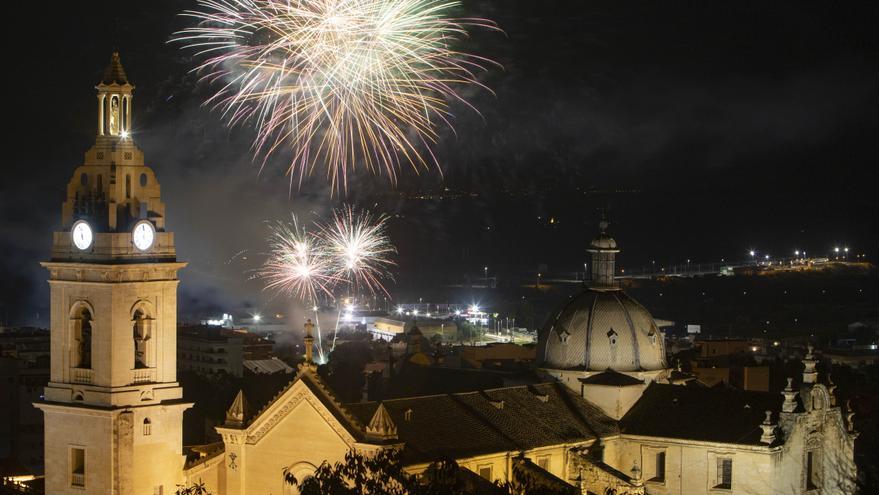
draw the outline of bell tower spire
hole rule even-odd
[[[129,139],[131,135],[132,105],[131,107],[132,92],[135,87],[128,80],[118,52],[113,52],[110,63],[105,69],[101,79],[97,86],[98,112],[97,133],[98,137],[107,137],[117,139]]]

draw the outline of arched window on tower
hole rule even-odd
[[[147,436],[151,435],[151,422],[149,418],[145,418],[143,421],[143,436]]]
[[[74,316],[73,349],[73,362],[76,368],[87,369],[91,369],[92,339],[92,316],[88,309],[84,307]]]
[[[133,319],[134,360],[134,368],[149,368],[149,359],[147,346],[149,339],[149,320],[141,309],[137,309],[134,314]]]
[[[130,174],[126,174],[125,185],[125,195],[126,199],[130,199],[131,197],[131,178]]]

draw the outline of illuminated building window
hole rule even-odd
[[[651,479],[651,481],[661,482],[665,482],[666,466],[666,454],[665,450],[660,452],[656,452],[654,458],[654,475]]]
[[[549,455],[543,455],[537,457],[537,463],[539,467],[545,471],[549,471],[550,469],[550,460],[551,456]]]
[[[727,489],[731,489],[732,483],[732,458],[722,458],[718,457],[716,461],[717,468],[716,483],[714,488]]]
[[[493,481],[492,470],[492,465],[481,465],[478,469],[479,475],[483,478],[489,481]]]
[[[70,484],[72,487],[85,488],[85,448],[71,448],[69,461],[70,469]]]

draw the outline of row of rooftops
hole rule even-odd
[[[767,445],[764,426],[771,422],[773,431],[783,409],[784,398],[778,394],[721,388],[692,387],[652,382],[646,388],[641,397],[620,421],[612,420],[597,407],[561,383],[555,382],[460,393],[434,395],[386,400],[382,402],[340,403],[314,372],[306,369],[298,375],[331,412],[357,436],[368,441],[377,423],[394,442],[404,444],[404,461],[409,465],[446,458],[459,458],[499,452],[523,451],[546,446],[581,443],[621,434],[745,445]],[[255,414],[243,410],[244,397],[236,398],[236,404],[240,421],[234,427],[245,428],[282,397],[295,380]],[[796,410],[803,411],[803,402],[797,399]],[[627,382],[617,386],[633,385]]]

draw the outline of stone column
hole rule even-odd
[[[98,134],[102,136],[104,135],[104,114],[105,108],[104,110],[105,94],[99,94],[98,97],[99,110],[98,115],[98,120],[99,130]]]

